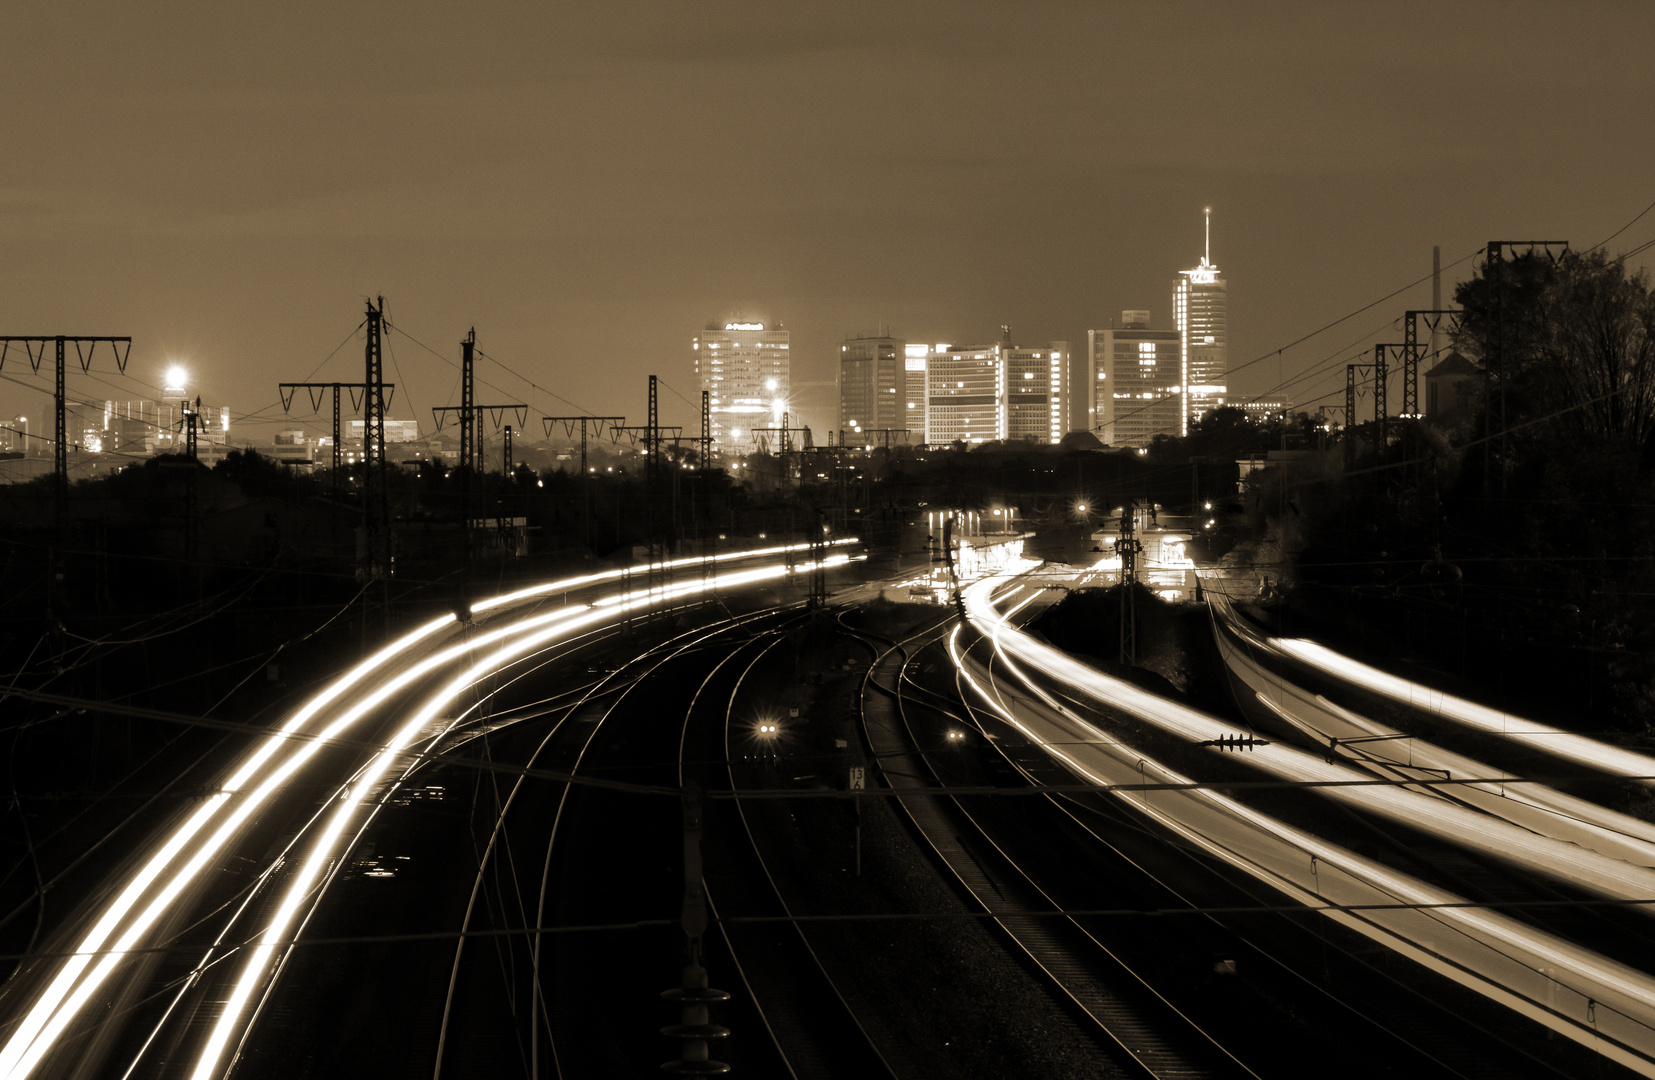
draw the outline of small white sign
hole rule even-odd
[[[860,766],[854,766],[849,768],[849,776],[848,789],[852,791],[860,791],[865,789],[865,768]]]

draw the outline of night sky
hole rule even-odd
[[[265,444],[280,426],[277,381],[361,379],[361,341],[349,340],[368,296],[384,294],[392,323],[386,376],[400,386],[390,414],[431,425],[430,407],[459,400],[455,363],[465,330],[512,372],[485,363],[479,402],[526,401],[537,412],[621,413],[642,424],[648,373],[663,377],[662,422],[693,424],[690,338],[710,319],[738,312],[788,326],[803,420],[829,426],[839,339],[885,326],[912,341],[991,341],[1006,322],[1020,343],[1084,337],[1131,307],[1170,329],[1173,277],[1200,259],[1202,207],[1213,207],[1213,258],[1230,282],[1230,363],[1232,392],[1259,396],[1318,364],[1330,374],[1286,388],[1301,407],[1342,400],[1344,360],[1410,307],[1429,307],[1427,282],[1281,354],[1277,349],[1428,274],[1433,243],[1451,265],[1495,238],[1600,243],[1655,200],[1654,6],[1644,3],[1106,3],[556,4],[290,3],[277,4],[9,4],[0,10],[0,334],[130,334],[135,341],[126,379],[104,355],[90,377],[70,372],[71,398],[153,397],[171,360],[185,364],[204,403],[231,407],[238,437]],[[0,375],[0,411],[45,416],[51,385],[12,354]],[[1655,238],[1654,212],[1612,241],[1618,251]]]

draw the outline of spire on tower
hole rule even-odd
[[[1209,206],[1204,208],[1205,226],[1205,253],[1202,266],[1211,266],[1210,257],[1210,223],[1211,207]]]

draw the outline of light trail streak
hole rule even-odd
[[[1511,863],[1577,884],[1617,900],[1655,897],[1655,870],[1543,835],[1461,805],[1402,787],[1363,788],[1328,786],[1321,792],[1327,797],[1458,844],[1470,846]],[[966,608],[989,624],[997,648],[1073,688],[1194,743],[1210,742],[1232,733],[1232,728],[1202,713],[1109,676],[1028,635],[1011,629],[996,613],[985,586],[992,587],[992,578],[967,589]],[[1334,782],[1366,779],[1366,774],[1280,743],[1254,747],[1247,755],[1247,764],[1290,782]]]
[[[683,599],[713,587],[713,583],[696,580],[642,593],[621,592],[601,598],[579,614],[524,634],[505,644],[452,679],[406,722],[350,782],[348,798],[340,800],[303,865],[288,884],[282,901],[249,957],[220,1013],[191,1077],[195,1080],[211,1080],[231,1039],[237,1034],[247,1005],[287,937],[301,905],[311,895],[326,868],[345,853],[339,850],[339,840],[360,809],[375,804],[375,793],[389,769],[445,707],[466,690],[538,648],[583,628],[614,617],[617,610],[632,610],[664,601]],[[779,565],[731,573],[717,587],[734,588],[787,576],[790,568]],[[848,562],[846,555],[822,560],[823,568]],[[815,564],[801,564],[792,572],[809,571]]]
[[[1323,909],[1323,914],[1644,1074],[1655,1075],[1649,1049],[1655,1043],[1655,981],[1643,973],[1497,913],[1466,907],[1425,910],[1404,907],[1377,914]],[[1216,791],[1200,787],[1150,798],[1147,791],[1128,801],[1193,845],[1306,903],[1349,905],[1378,894],[1389,902],[1425,905],[1464,903],[1458,897],[1257,812]],[[966,607],[1010,671],[1056,718],[1039,717],[1033,702],[1007,705],[985,671],[980,679],[952,636],[949,648],[962,677],[996,714],[1079,777],[1103,787],[1147,778],[1152,770],[1157,781],[1191,783],[1187,778],[1105,736],[1019,671],[1017,658],[1104,703],[1137,714],[1122,698],[1140,698],[1135,688],[1084,668],[1091,677],[1072,681],[1051,668],[1084,667],[1005,624],[994,613],[985,593],[973,588]]]
[[[121,892],[75,949],[77,953],[94,954],[101,950],[115,928],[190,840],[206,827],[231,796],[245,784],[252,773],[290,741],[289,737],[331,702],[386,663],[455,620],[451,614],[425,624],[370,656],[304,705],[225,782],[219,793],[213,796],[176,831]],[[0,1076],[26,1075],[40,1055],[30,1056],[30,1049],[60,1010],[64,997],[95,957],[86,954],[67,961],[0,1052]],[[27,1057],[28,1065],[19,1071]]]
[[[544,583],[483,600],[471,605],[471,612],[480,613],[509,604],[610,581],[629,579],[647,571],[701,566],[709,562],[720,563],[810,550],[811,544],[805,543],[720,553],[709,556],[689,557],[641,566],[628,567]],[[840,538],[828,542],[828,546],[841,546],[860,542],[857,538]]]
[[[1486,764],[1373,721],[1298,686],[1269,671],[1219,635],[1219,647],[1228,666],[1266,708],[1311,739],[1344,750],[1369,767],[1400,778],[1417,777],[1421,771],[1435,771],[1447,776],[1490,781],[1486,784],[1463,784],[1450,789],[1432,787],[1426,792],[1442,799],[1455,799],[1530,830],[1642,866],[1655,867],[1655,825],[1541,784],[1505,785],[1511,776]]]
[[[324,747],[389,697],[465,653],[514,635],[564,633],[563,624],[602,607],[594,617],[690,595],[708,588],[731,588],[787,574],[789,568],[780,565],[725,574],[721,580],[622,592],[587,605],[573,605],[479,632],[431,655],[384,682],[307,741],[295,743],[294,737],[326,708],[390,662],[399,659],[443,629],[459,625],[451,614],[432,620],[382,648],[309,700],[259,746],[208,801],[175,830],[105,909],[93,929],[84,936],[0,1050],[0,1077],[27,1077],[52,1050],[68,1026],[136,944],[245,824],[251,815]],[[483,601],[471,608],[478,613],[620,577],[635,571],[623,570],[565,579]],[[187,848],[192,853],[134,918],[133,912]],[[244,790],[284,748],[293,751],[250,790]],[[821,560],[823,568],[846,564],[850,556],[840,554]],[[723,561],[756,557],[757,552],[743,551],[716,557]],[[809,545],[791,545],[765,550],[769,555],[807,549]],[[197,838],[223,814],[214,831],[204,841]],[[687,559],[665,565],[699,565],[705,560]],[[800,563],[793,571],[814,569],[815,563]]]
[[[1307,639],[1269,638],[1270,646],[1323,672],[1357,684],[1399,702],[1482,731],[1499,735],[1557,757],[1655,787],[1655,758],[1535,722],[1412,682],[1349,658]]]
[[[563,620],[587,609],[569,608],[534,616],[442,649],[384,683],[322,729],[315,740],[296,745],[283,737],[271,737],[251,765],[243,767],[232,781],[240,787],[259,764],[266,763],[278,749],[293,748],[288,758],[241,798],[212,835],[198,845],[189,860],[179,868],[66,998],[62,993],[92,958],[73,958],[52,985],[58,996],[43,998],[29,1017],[42,1016],[29,1043],[23,1043],[24,1029],[7,1044],[5,1057],[0,1057],[0,1072],[7,1076],[26,1076],[53,1046],[63,1030],[134,945],[262,805],[332,739],[339,737],[372,709],[423,676],[464,653],[530,627]],[[224,806],[234,792],[225,790],[208,803],[168,843],[159,856],[108,911],[100,925],[118,926],[180,850],[204,828],[211,814]],[[101,939],[77,952],[97,952],[108,933]],[[417,630],[406,647],[411,647],[427,636]]]

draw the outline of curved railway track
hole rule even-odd
[[[1511,1015],[1486,1000],[1319,919],[1295,919],[1281,896],[1204,858],[1122,806],[1123,800],[1067,795],[1053,801],[1100,846],[1108,846],[1167,887],[1166,907],[1259,908],[1256,913],[1232,912],[1220,917],[1255,963],[1242,962],[1249,971],[1275,972],[1275,993],[1314,1012],[1319,1000],[1327,1029],[1379,1034],[1392,1045],[1385,1055],[1416,1061],[1412,1068],[1458,1076],[1569,1075],[1606,1068],[1608,1063],[1578,1046],[1536,1038],[1512,1040]],[[1421,848],[1421,838],[1399,836],[1397,828],[1338,810],[1346,838],[1369,850],[1377,843],[1395,852],[1394,857],[1440,878],[1478,886],[1471,894],[1505,898],[1560,897],[1554,889],[1434,843]],[[1074,777],[1036,747],[1017,752],[1023,736],[987,708],[974,714],[1004,759],[1035,782],[1072,785]],[[1098,705],[1059,693],[1078,714],[1089,714]],[[1184,873],[1167,860],[1169,852],[1186,860]]]
[[[952,783],[981,783],[986,777],[964,775],[957,743],[966,726],[939,695],[925,691],[910,679],[908,669],[913,656],[951,632],[952,624],[923,632],[905,642],[885,642],[863,633],[876,655],[863,683],[863,729],[871,751],[882,763],[883,775],[893,788],[916,795],[896,800],[934,856],[983,912],[995,912],[994,920],[1010,944],[1025,955],[1112,1046],[1116,1075],[1182,1078],[1254,1075],[1201,1027],[1164,998],[1115,952],[1074,920],[1053,915],[1063,908],[1022,866],[1004,837],[1028,825],[989,799],[969,808],[962,799],[931,796]],[[919,730],[918,711],[940,717],[949,731]],[[999,818],[993,827],[983,817]]]

